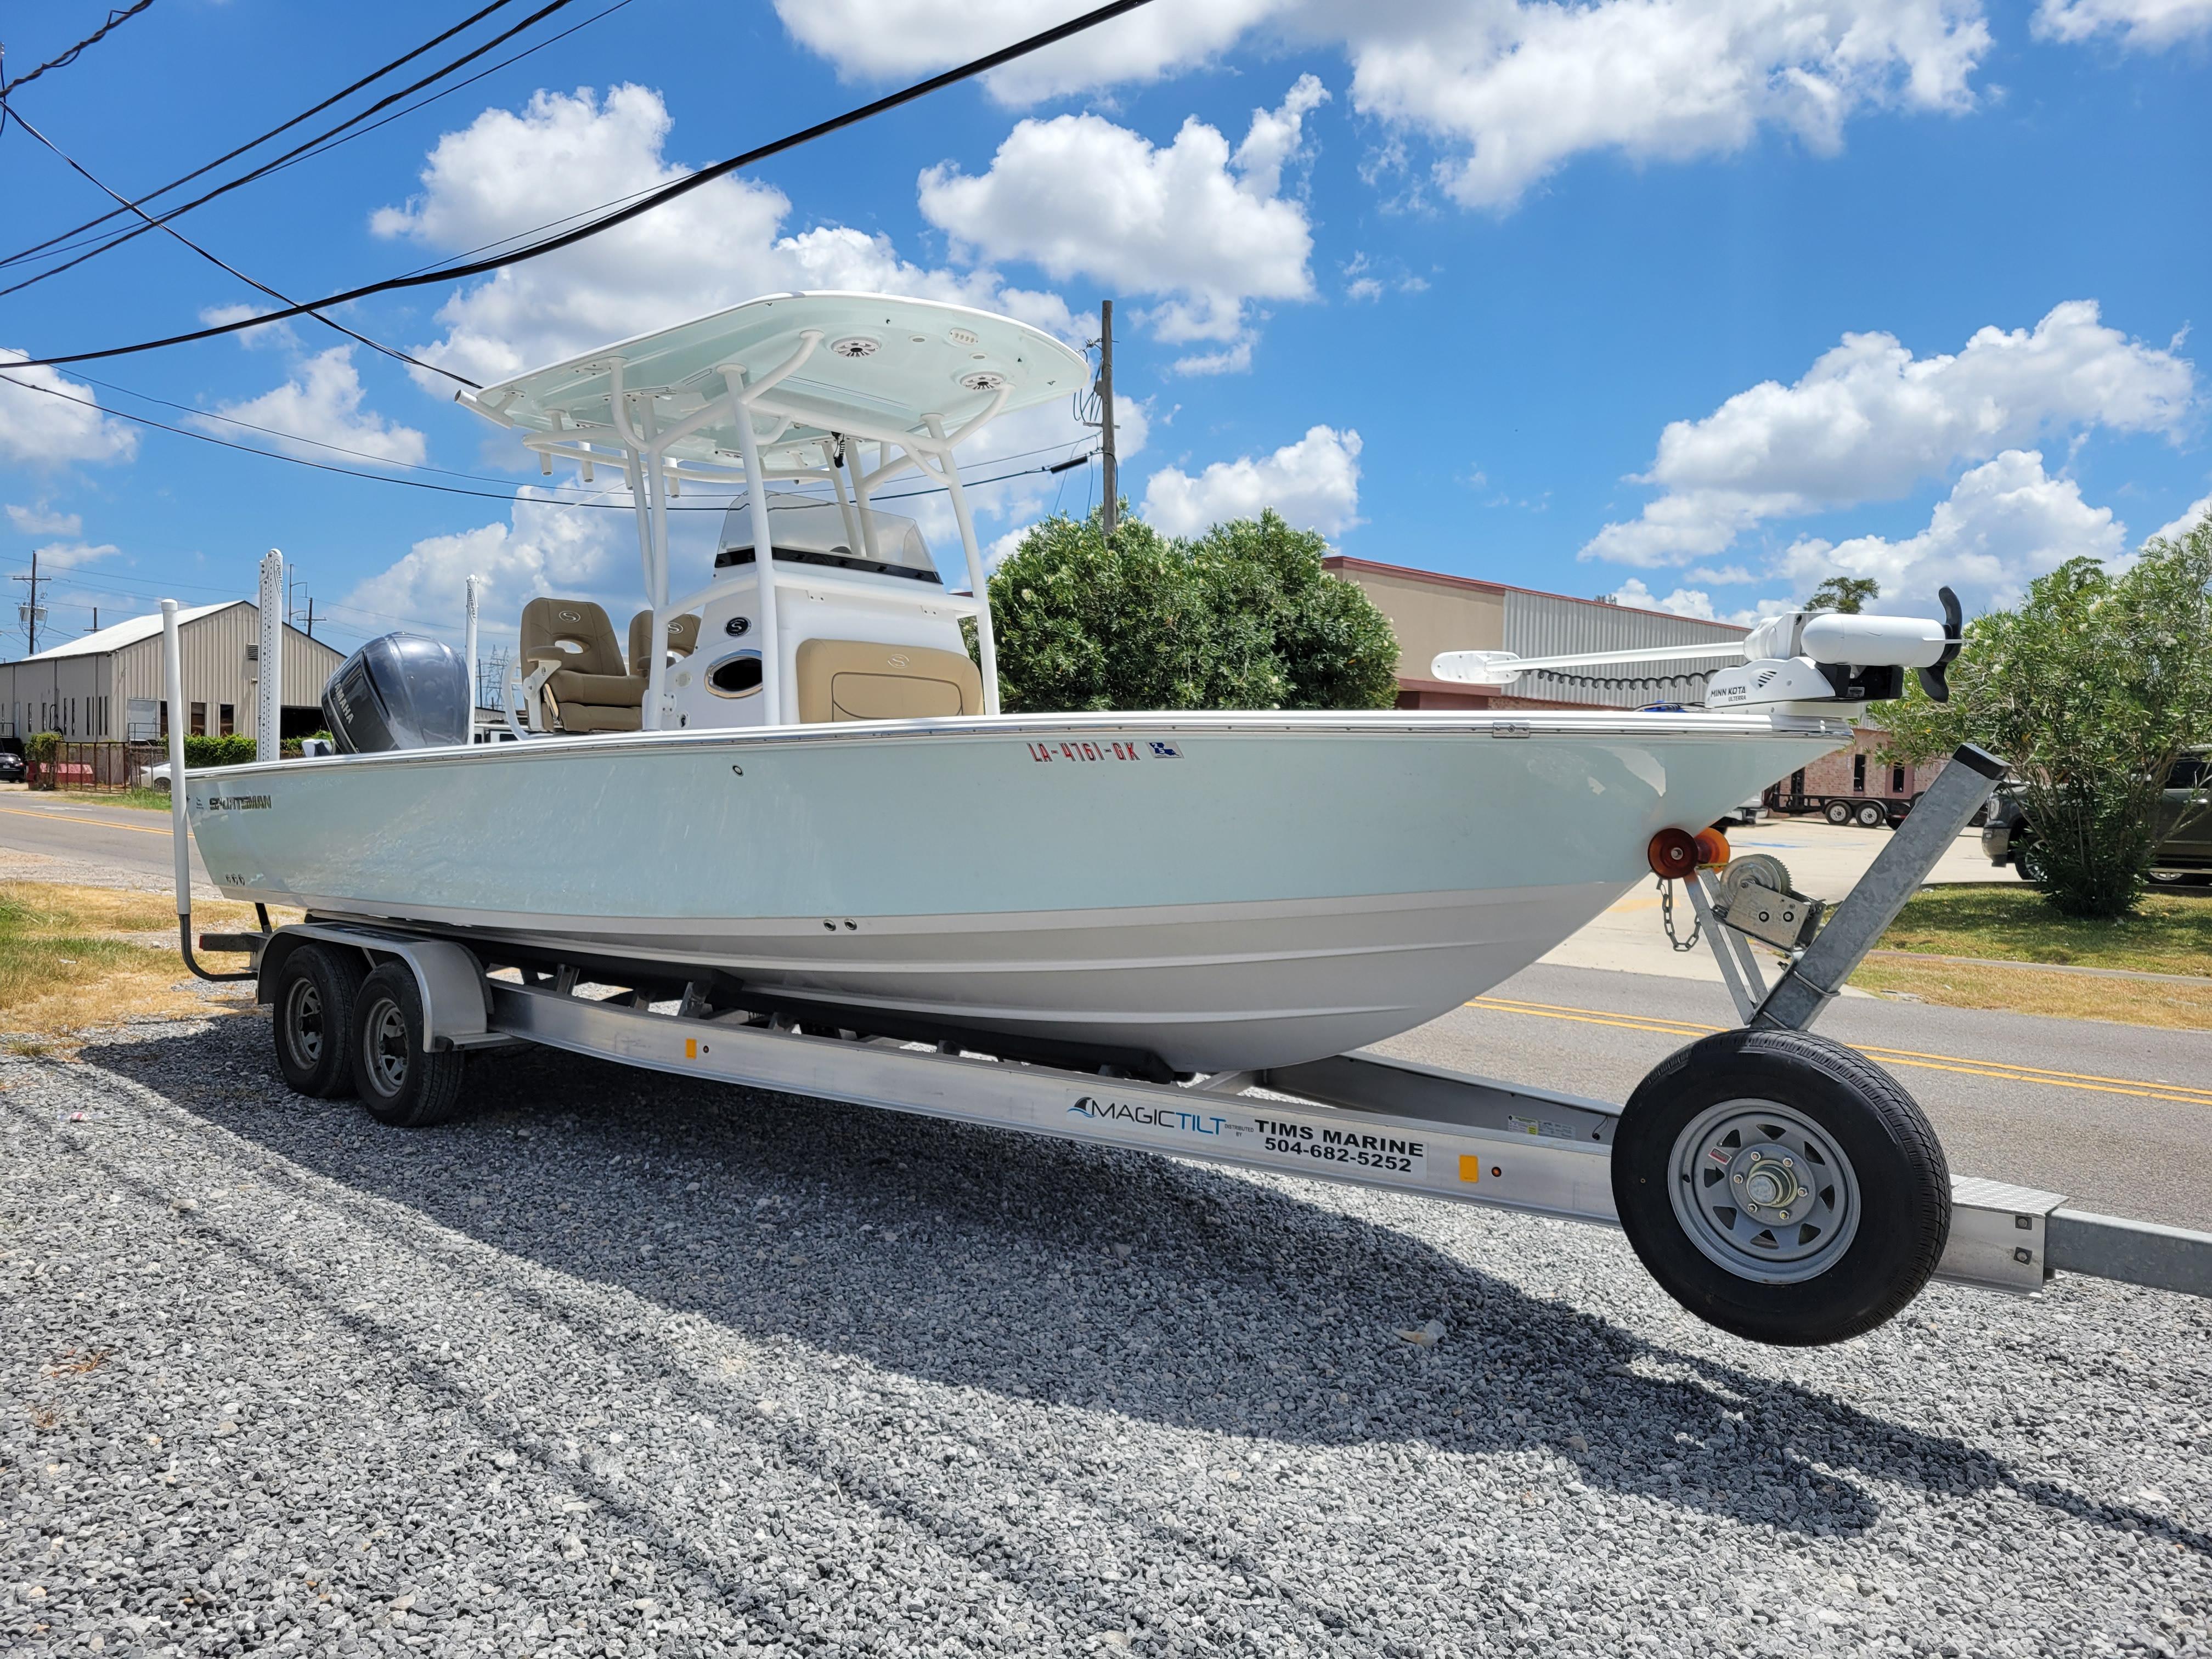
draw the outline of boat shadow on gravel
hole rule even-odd
[[[161,1036],[92,1044],[82,1055],[309,1173],[558,1273],[612,1287],[756,1341],[790,1341],[915,1379],[1299,1449],[1421,1443],[1445,1455],[1543,1451],[1573,1464],[1582,1486],[1803,1534],[1853,1534],[1875,1524],[1881,1509],[1863,1479],[1952,1496],[1998,1490],[2112,1529],[2151,1533],[2212,1556],[2212,1537],[2141,1507],[2108,1504],[2013,1468],[1965,1441],[1881,1421],[1831,1393],[1648,1341],[1596,1314],[1534,1296],[1390,1224],[1304,1201],[1294,1188],[1140,1155],[670,1078],[542,1049],[472,1058],[465,1117],[430,1131],[384,1129],[352,1101],[314,1102],[284,1092],[268,1060],[266,1020],[247,1016]],[[687,1370],[654,1334],[536,1288],[439,1250],[438,1234],[365,1202],[352,1224],[542,1322],[550,1341],[570,1331],[622,1356],[690,1409],[780,1435],[788,1455],[836,1457],[791,1425],[763,1425],[740,1389]],[[1558,1249],[1607,1251],[1638,1273],[1620,1241],[1562,1232]],[[1426,1351],[1395,1334],[1435,1316],[1449,1334]]]

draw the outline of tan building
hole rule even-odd
[[[1707,676],[1682,665],[1684,672],[1656,674],[1625,667],[1534,672],[1502,690],[1432,678],[1430,666],[1437,654],[1451,650],[1510,650],[1523,657],[1715,642],[1742,637],[1743,628],[1471,579],[1334,555],[1323,560],[1325,568],[1359,586],[1389,619],[1401,645],[1398,706],[1413,708],[1549,707],[1638,707],[1656,702],[1701,704]]]
[[[167,735],[171,717],[162,694],[161,617],[139,617],[74,638],[17,661],[0,664],[0,741],[17,749],[33,732],[57,732],[70,741],[151,741]],[[239,600],[180,610],[179,614],[185,729],[189,734],[252,736],[259,679],[258,607],[252,601]],[[319,702],[324,684],[343,659],[341,653],[287,623],[283,644],[282,737],[307,735],[322,726]]]

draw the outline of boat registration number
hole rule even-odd
[[[1164,740],[1101,739],[1028,741],[1026,747],[1031,761],[1041,763],[1060,762],[1086,763],[1174,759],[1183,757],[1179,744]]]

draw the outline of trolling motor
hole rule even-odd
[[[1896,698],[1904,691],[1904,672],[1911,668],[1931,700],[1948,701],[1948,670],[1963,645],[1962,609],[1952,589],[1940,590],[1942,620],[1800,610],[1785,612],[1761,623],[1741,639],[1717,642],[1528,658],[1502,651],[1455,651],[1438,654],[1431,668],[1437,679],[1503,687],[1534,672],[1702,661],[1732,663],[1711,675],[1705,707],[1716,709],[1781,705],[1783,712],[1814,714],[1838,713],[1839,706]]]

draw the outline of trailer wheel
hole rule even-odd
[[[272,1028],[277,1067],[288,1086],[300,1093],[318,1098],[342,1098],[354,1091],[349,1042],[356,1001],[366,972],[357,952],[310,942],[292,951],[281,964],[272,988]]]
[[[1851,809],[1849,803],[1843,801],[1831,801],[1824,808],[1824,816],[1829,823],[1840,826],[1849,823],[1851,817]]]
[[[412,970],[405,963],[388,962],[368,975],[356,998],[352,1027],[351,1060],[356,1089],[370,1113],[381,1123],[396,1127],[422,1127],[445,1121],[456,1112],[466,1055],[458,1051],[425,1052],[423,1007]]]
[[[1870,801],[1860,805],[1856,814],[1856,820],[1862,828],[1881,828],[1887,822],[1887,812],[1881,805]]]
[[[1614,1141],[1611,1176],[1618,1211],[1632,1245],[1659,1284],[1682,1305],[1717,1327],[1753,1340],[1791,1346],[1838,1342],[1881,1325],[1916,1297],[1934,1271],[1948,1238],[1951,1202],[1948,1169],[1936,1136],[1912,1098],[1886,1073],[1842,1045],[1798,1031],[1730,1030],[1680,1049],[1644,1079],[1626,1107]]]

